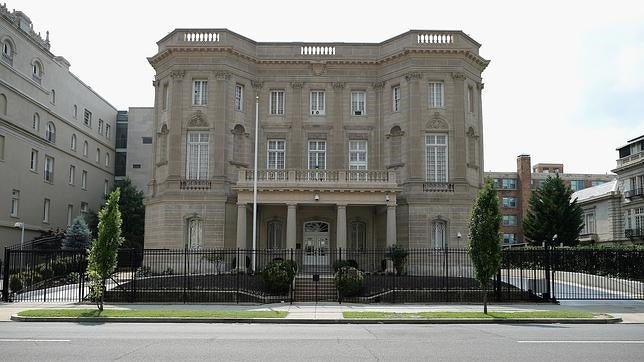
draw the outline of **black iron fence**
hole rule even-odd
[[[383,250],[252,250],[232,249],[188,250],[148,249],[144,250],[122,249],[119,253],[117,269],[107,282],[106,302],[238,303],[243,302],[269,303],[284,301],[332,301],[405,303],[459,302],[464,303],[481,301],[486,288],[491,301],[503,302],[560,299],[644,299],[644,251],[637,250],[531,249],[503,249],[501,271],[484,289],[475,278],[475,271],[467,250],[461,249],[404,249],[396,254]],[[87,264],[85,253],[59,250],[15,250],[5,249],[3,299],[7,301],[80,302],[88,299]]]

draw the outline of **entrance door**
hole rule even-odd
[[[313,221],[311,222],[305,222],[303,230],[304,250],[303,265],[315,266],[320,265],[328,266],[329,262],[329,223],[318,221]]]

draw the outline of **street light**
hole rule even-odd
[[[14,225],[15,228],[21,228],[21,238],[20,251],[21,249],[20,258],[20,272],[22,272],[23,257],[23,253],[24,235],[24,222],[16,222]]]

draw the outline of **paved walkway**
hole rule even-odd
[[[199,310],[203,309],[214,310],[246,310],[251,311],[274,310],[285,311],[289,313],[286,319],[342,319],[342,311],[377,311],[406,313],[428,311],[482,311],[482,305],[432,304],[376,304],[296,303],[292,305],[283,303],[274,304],[133,304],[105,305],[108,309],[182,309]],[[550,304],[489,304],[489,311],[534,311],[557,310],[571,310],[610,314],[616,317],[622,318],[624,323],[644,323],[644,301],[563,301],[560,305]],[[0,303],[0,322],[10,320],[11,315],[16,314],[22,310],[40,308],[94,308],[92,304],[56,303]]]

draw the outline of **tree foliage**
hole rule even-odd
[[[120,211],[123,217],[122,231],[125,242],[125,246],[131,248],[142,249],[144,240],[145,207],[143,202],[144,200],[144,193],[136,188],[128,177],[123,180],[116,181],[114,187],[120,189],[120,197],[118,202]]]
[[[87,273],[90,279],[90,289],[92,298],[96,301],[99,310],[103,310],[103,300],[105,292],[105,282],[115,270],[117,263],[117,256],[118,250],[122,243],[121,230],[122,220],[118,205],[120,191],[117,187],[109,196],[106,204],[99,213],[98,236],[92,243],[88,259],[88,266]]]
[[[486,179],[483,187],[480,191],[478,195],[473,208],[469,226],[470,236],[470,253],[475,269],[476,278],[484,290],[484,313],[487,313],[487,292],[490,280],[498,271],[500,267],[501,257],[501,250],[500,246],[501,236],[499,232],[500,228],[501,220],[498,203],[499,202],[497,192],[491,179]]]
[[[558,175],[555,177],[549,177],[542,186],[532,192],[529,203],[529,210],[523,222],[524,232],[526,236],[532,243],[539,244],[545,241],[549,241],[553,240],[554,235],[557,235],[557,240],[567,245],[574,245],[583,227],[583,211],[576,201],[571,201],[572,190],[564,184],[562,179]]]
[[[74,218],[70,226],[66,230],[64,239],[62,241],[62,250],[87,250],[90,244],[91,234],[90,230],[83,216],[78,216]]]

